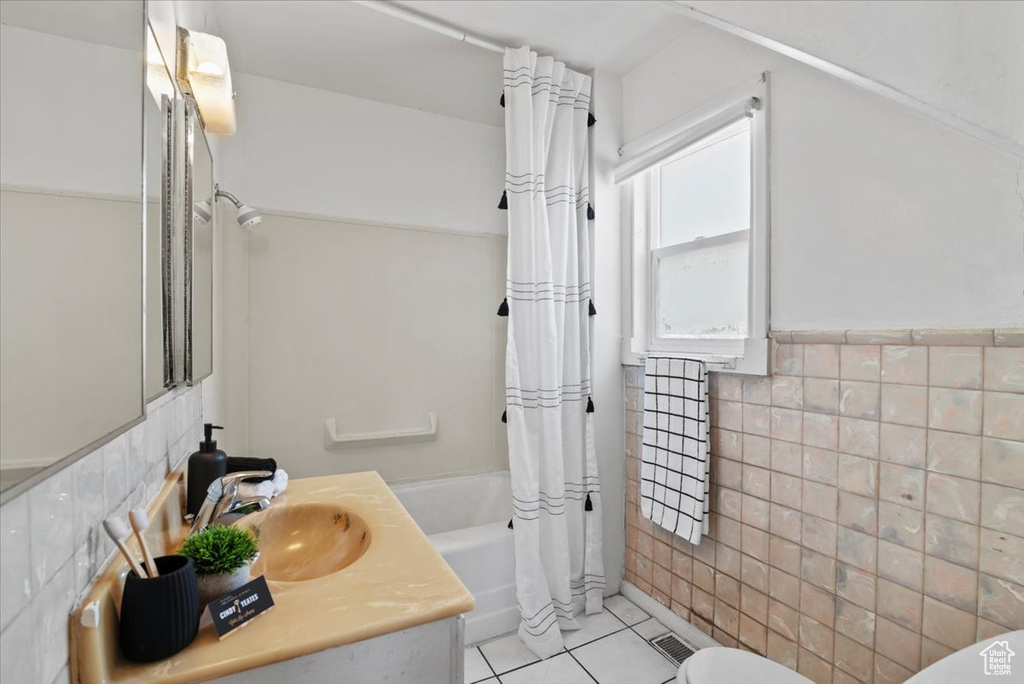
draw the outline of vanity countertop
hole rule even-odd
[[[222,641],[206,619],[193,644],[167,660],[147,664],[125,661],[118,648],[116,611],[126,565],[119,557],[97,581],[82,603],[99,602],[99,626],[83,627],[80,607],[71,616],[73,682],[198,682],[270,664],[394,632],[472,611],[475,599],[433,547],[376,471],[292,480],[284,494],[274,500],[273,507],[309,503],[327,503],[345,508],[363,517],[373,537],[364,554],[345,569],[315,580],[300,582],[267,581],[275,604],[271,610]],[[173,518],[183,490],[180,479],[170,481],[152,507],[152,517],[164,524],[147,539],[152,547],[177,548],[186,530]]]

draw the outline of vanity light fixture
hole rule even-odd
[[[236,131],[236,115],[231,75],[226,46],[222,39],[214,35],[192,31],[178,26],[177,71],[179,84],[185,93],[192,96],[197,104],[204,127],[208,132],[220,135],[233,135]]]

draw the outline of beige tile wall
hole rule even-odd
[[[697,547],[656,528],[638,512],[643,368],[629,367],[626,374],[627,436],[627,579],[724,645],[739,646],[779,661],[817,682],[897,682],[950,653],[989,636],[1024,627],[1024,347],[936,345],[960,340],[941,336],[906,336],[906,344],[776,343],[772,377],[711,374],[712,480],[710,535]]]

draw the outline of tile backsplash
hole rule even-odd
[[[1024,346],[993,346],[1008,340],[976,333],[848,333],[831,340],[828,334],[780,334],[775,344],[772,377],[711,374],[711,533],[696,547],[652,525],[640,515],[638,478],[641,446],[643,368],[629,367],[626,374],[627,436],[627,579],[724,645],[743,647],[785,664],[817,682],[899,682],[950,653],[984,638],[1024,627]]]
[[[178,389],[149,404],[146,421],[0,507],[0,682],[36,683],[65,682],[69,679],[68,614],[115,550],[102,527],[102,520],[114,514],[127,521],[127,510],[149,503],[160,490],[168,473],[180,467],[181,461],[196,448],[202,437],[202,393],[199,387]]]

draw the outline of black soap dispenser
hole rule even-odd
[[[210,423],[204,423],[204,430],[205,440],[201,442],[199,450],[193,453],[188,460],[187,501],[187,513],[192,516],[196,515],[206,498],[209,485],[215,480],[225,476],[227,469],[227,456],[224,451],[217,449],[217,442],[212,439],[213,429],[224,429]]]

